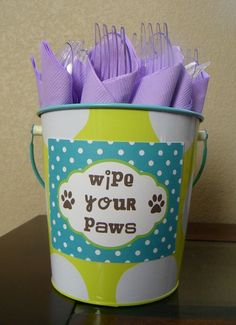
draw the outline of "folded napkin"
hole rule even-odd
[[[68,104],[73,102],[72,93],[72,76],[68,72],[62,65],[58,60],[50,48],[48,43],[45,41],[43,41],[40,46],[41,66],[41,73],[37,68],[34,58],[31,59],[35,73],[37,84],[39,97],[40,107],[44,107],[54,105],[59,105]]]
[[[183,69],[183,58],[180,53],[179,48],[173,46],[173,65],[169,67],[160,68],[155,71],[150,73],[150,70],[147,70],[147,74],[142,78],[131,103],[135,104],[170,106],[172,99],[174,95],[181,72]]]
[[[136,82],[139,74],[139,60],[131,43],[126,39],[127,51],[126,64],[130,58],[131,65],[128,73],[125,73],[125,59],[121,59],[123,54],[121,52],[124,48],[121,42],[121,38],[118,36],[118,47],[117,45],[118,52],[117,57],[119,58],[118,63],[116,56],[114,55],[114,49],[110,52],[110,56],[108,56],[108,52],[104,52],[104,43],[99,43],[89,52],[86,68],[86,76],[83,87],[81,99],[81,103],[129,103],[134,91]],[[107,61],[107,71],[101,71],[100,57],[99,56],[101,52],[103,63]],[[119,75],[108,78],[108,66],[111,72],[117,70],[117,63]],[[109,37],[110,41],[112,36],[110,32]]]
[[[204,104],[208,86],[209,80],[209,76],[204,70],[197,78],[193,79],[192,98],[192,104],[193,110],[199,113],[201,113],[203,109]]]

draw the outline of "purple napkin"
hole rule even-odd
[[[203,109],[204,104],[207,90],[208,86],[209,79],[209,75],[204,71],[195,79],[193,79],[192,96],[192,106],[194,111],[201,113]]]
[[[173,58],[174,62],[173,66],[162,68],[164,69],[159,69],[152,73],[145,75],[141,80],[133,99],[132,103],[136,104],[170,106],[173,96],[175,92],[180,75],[183,68],[182,62],[183,58],[178,48],[173,46]]]
[[[72,75],[72,89],[73,99],[73,103],[80,103],[81,99],[82,92],[83,86],[85,80],[86,68],[85,64],[78,59],[76,59],[73,64]]]
[[[57,59],[46,41],[43,41],[40,46],[41,64],[41,74],[37,68],[34,58],[32,58],[32,62],[35,73],[37,84],[39,97],[40,107],[44,107],[54,105],[59,105],[68,104],[73,102],[72,95],[72,77]]]
[[[86,68],[86,77],[84,83],[81,99],[81,103],[129,103],[134,91],[139,72],[139,62],[132,45],[128,40],[126,40],[127,46],[127,50],[130,56],[131,65],[129,73],[124,73],[125,70],[123,64],[124,60],[121,60],[122,54],[121,52],[122,48],[120,39],[118,36],[118,52],[116,55],[120,60],[118,61],[119,69],[119,75],[107,78],[108,75],[107,71],[100,71],[99,66],[100,62],[99,56],[100,52],[104,63],[110,61],[110,73],[115,71],[117,67],[117,62],[113,49],[108,57],[108,52],[104,52],[104,48],[100,49],[103,44],[101,43],[97,44],[89,53]],[[96,60],[93,59],[97,56]]]
[[[183,65],[181,65],[181,69],[179,77],[170,105],[171,107],[188,109],[191,110],[192,106],[192,79],[190,75],[188,73]]]

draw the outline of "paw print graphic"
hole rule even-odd
[[[148,203],[151,208],[151,212],[152,214],[156,213],[160,213],[165,204],[165,201],[163,199],[162,194],[159,194],[157,198],[157,196],[155,193],[152,197],[152,199],[148,201]]]
[[[72,196],[72,192],[70,191],[64,190],[64,194],[61,195],[61,198],[63,202],[63,207],[66,209],[70,209],[71,211],[73,204],[74,206],[75,200]]]

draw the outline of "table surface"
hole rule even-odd
[[[225,324],[236,324],[236,243],[204,241],[186,241],[183,265],[181,270],[180,285],[177,291],[170,296],[158,302],[136,307],[126,307],[116,308],[96,306],[77,302],[63,296],[53,289],[50,280],[50,265],[46,216],[39,216],[0,238],[0,254],[1,258],[0,275],[0,324],[8,325],[23,324],[57,325],[64,324],[70,325],[79,324],[130,324]]]

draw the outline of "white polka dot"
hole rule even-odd
[[[172,189],[171,192],[173,194],[175,194],[175,189]]]
[[[162,222],[164,224],[168,223],[167,222],[167,219],[165,217]]]
[[[63,224],[63,229],[67,230],[65,229],[67,229],[67,225],[65,224]]]
[[[78,248],[77,246],[77,250],[80,254],[82,252],[82,248],[79,246]]]
[[[180,197],[178,197],[177,200],[178,203],[180,201]]]
[[[87,164],[91,164],[93,162],[92,159],[87,159]]]
[[[53,171],[55,168],[55,167],[52,163],[51,168]]]
[[[160,170],[158,170],[157,173],[158,176],[161,176],[162,175],[162,171]]]
[[[57,224],[56,223],[55,219],[52,220],[53,225]]]
[[[171,163],[170,160],[167,160],[166,162],[166,166],[170,166]]]
[[[161,257],[161,259],[164,258],[164,255],[161,255],[160,259]]]
[[[51,145],[51,151],[54,151],[54,147],[55,146]]]
[[[147,258],[143,260],[145,261],[143,262],[148,262],[150,260]]]
[[[167,229],[171,232],[173,228],[172,226],[171,226]]]
[[[171,144],[171,142],[167,142],[167,145],[170,146]]]
[[[78,149],[78,153],[81,154],[83,153],[83,148],[79,147]]]
[[[165,185],[169,185],[169,180],[166,180],[165,183]]]
[[[140,252],[142,251],[138,250],[136,252],[135,250],[135,255],[138,256],[142,253]]]
[[[61,232],[59,230],[57,233],[59,237],[61,236]]]
[[[99,148],[97,151],[98,156],[99,155],[102,155],[103,153],[103,149]]]
[[[61,217],[59,211],[57,214],[58,219],[59,218]]]
[[[144,156],[145,152],[144,150],[140,150],[139,153],[140,156]]]
[[[60,160],[60,156],[57,156],[56,159],[58,163]]]
[[[57,174],[56,178],[59,182],[60,180],[60,176],[58,175]]]
[[[85,241],[87,245],[90,245],[90,242],[86,240],[87,241]]]
[[[173,153],[175,156],[178,155],[178,151],[176,150],[175,149]]]
[[[71,253],[70,256],[73,257],[74,257],[74,254]]]
[[[183,160],[181,159],[179,163],[180,163],[181,166],[183,164]]]
[[[65,242],[63,242],[63,246],[66,248],[67,247],[67,243]]]
[[[89,258],[84,259],[87,261],[91,261],[91,259]]]
[[[175,232],[174,237],[175,239],[177,235],[177,234]]]
[[[53,190],[54,188],[55,190],[55,184],[53,182],[51,186]]]
[[[113,141],[108,141],[109,146],[110,145],[113,144]]]
[[[69,161],[70,163],[74,163],[74,161],[75,161],[73,157],[70,157]]]
[[[178,172],[174,169],[172,173],[174,174],[172,175],[176,175],[177,173]]]
[[[62,171],[65,172],[67,171],[67,168],[64,166],[63,165]]]
[[[166,247],[169,249],[171,249],[171,244],[170,244]]]
[[[62,249],[58,248],[58,252],[61,252],[61,250]]]
[[[129,142],[130,145],[134,145],[136,143],[134,142]]]
[[[54,236],[53,238],[53,242],[55,243],[56,242],[56,238]]]
[[[87,142],[88,144],[92,144],[94,142],[92,140],[88,140]]]
[[[126,260],[125,263],[130,263],[130,261],[128,260]]]
[[[149,142],[149,145],[152,146],[156,143],[153,142]]]
[[[57,142],[61,141],[57,138],[56,141]]]
[[[170,213],[173,213],[174,212],[174,208],[171,208],[170,211]]]
[[[95,249],[95,254],[98,255],[102,254],[101,253],[101,251],[97,249],[96,251]]]
[[[178,219],[178,215],[177,214],[175,218],[177,222]]]
[[[110,263],[110,260],[105,260],[105,263]]]
[[[65,153],[67,150],[68,149],[64,146],[62,149],[63,152]]]
[[[118,155],[122,156],[123,154],[124,156],[124,151],[125,150],[122,149],[118,150]]]
[[[147,246],[150,244],[150,240],[146,240],[145,243],[146,247]]]
[[[148,163],[149,166],[153,166],[154,165],[154,161],[152,160],[151,159]]]
[[[163,156],[163,151],[161,150],[159,150],[158,153],[159,156]]]
[[[179,178],[178,182],[180,185],[182,181],[181,178]]]
[[[55,203],[56,202],[52,201],[52,206],[55,207]]]
[[[130,159],[129,164],[134,165],[134,161],[132,159],[131,161]]]
[[[164,238],[163,236],[161,239],[162,242],[165,242],[166,240],[165,236]]]
[[[121,252],[120,251],[116,251],[115,254],[116,256],[120,256],[121,254]]]
[[[69,235],[71,236],[69,237],[71,241],[74,241],[74,236],[73,235]]]
[[[158,248],[154,248],[153,250],[154,251],[152,252],[156,254],[158,252]]]
[[[157,228],[154,232],[155,236],[156,235],[160,232],[159,231]]]

